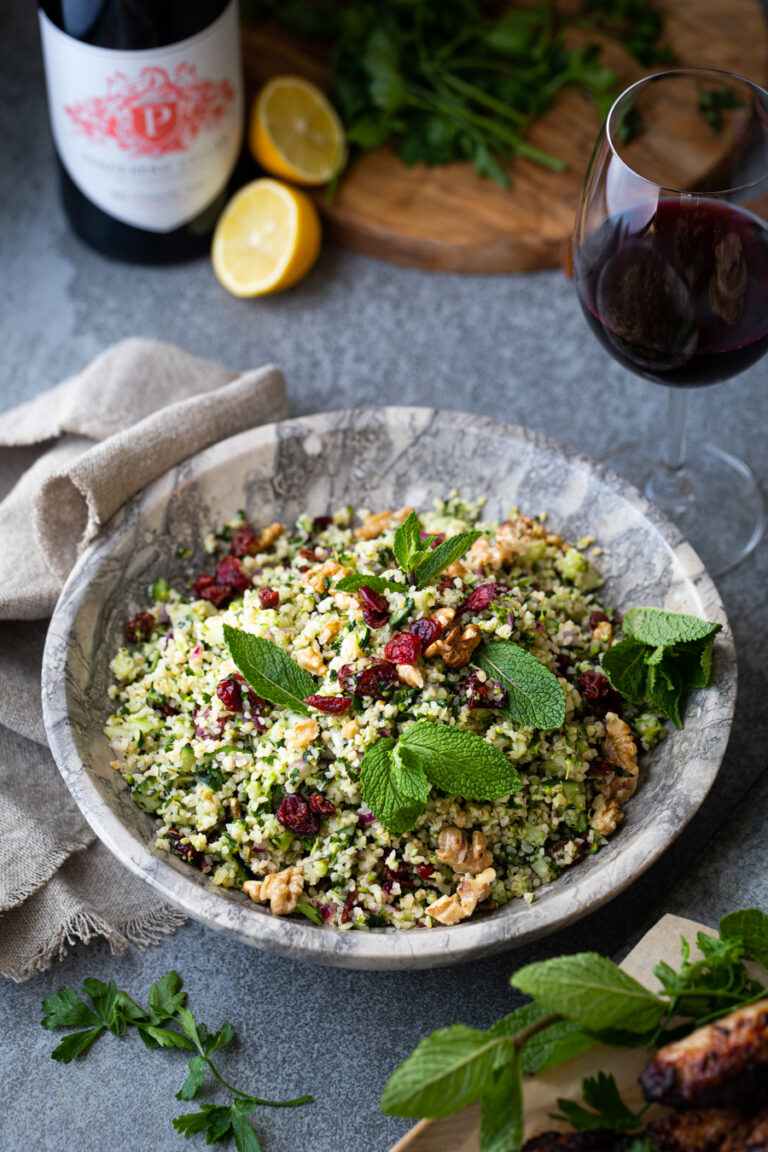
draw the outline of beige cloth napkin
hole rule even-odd
[[[183,922],[183,915],[163,903],[150,888],[130,875],[98,842],[71,799],[46,746],[41,707],[40,670],[46,625],[67,575],[77,557],[124,502],[158,475],[203,447],[255,425],[283,418],[287,409],[283,375],[272,366],[239,375],[166,344],[133,338],[108,349],[82,372],[16,409],[0,414],[0,973],[18,981],[46,968],[78,941],[106,938],[114,952],[124,951],[130,942],[145,947]]]

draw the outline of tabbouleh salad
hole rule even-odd
[[[241,890],[279,915],[296,913],[341,930],[455,923],[518,898],[532,903],[538,889],[588,853],[598,852],[623,819],[623,805],[636,789],[638,749],[652,747],[665,732],[658,713],[627,705],[600,671],[600,655],[612,645],[618,618],[596,595],[602,581],[593,563],[592,537],[568,545],[545,522],[513,511],[504,523],[482,520],[483,501],[464,502],[454,493],[417,518],[408,510],[372,512],[346,508],[329,517],[300,517],[292,531],[277,523],[257,530],[241,514],[205,542],[216,571],[200,576],[192,587],[172,589],[162,577],[153,584],[151,610],[137,613],[125,628],[126,642],[111,662],[113,710],[105,729],[135,802],[158,820],[157,846],[207,873],[214,884]],[[409,830],[395,834],[366,804],[360,779],[363,756],[379,742],[396,739],[423,721],[461,728],[490,744],[517,768],[518,788],[490,801],[449,794],[431,782]],[[496,641],[522,647],[556,678],[564,703],[564,722],[549,731],[515,721],[505,685],[478,666],[477,654]],[[225,626],[276,645],[315,687],[300,710],[266,700],[243,676],[223,635]],[[421,533],[423,556],[472,528],[480,533],[463,554],[422,585],[396,559],[395,531],[405,522]],[[358,574],[372,579],[351,592],[334,590],[340,579]]]

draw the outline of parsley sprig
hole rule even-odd
[[[478,1100],[481,1104],[480,1152],[516,1152],[521,1146],[524,1123],[520,1076],[537,1074],[566,1061],[598,1042],[616,1046],[657,1048],[766,995],[766,981],[757,980],[745,966],[750,961],[768,970],[768,915],[757,908],[731,912],[721,920],[717,937],[699,934],[696,941],[702,959],[692,960],[689,942],[681,940],[682,961],[678,970],[663,962],[653,969],[662,991],[650,991],[608,959],[594,952],[560,956],[525,966],[511,977],[512,985],[532,998],[485,1031],[458,1024],[439,1030],[421,1041],[412,1054],[394,1070],[383,1090],[381,1108],[384,1113],[411,1118],[449,1115]],[[582,1081],[583,1104],[558,1098],[559,1116],[580,1130],[607,1128],[633,1132],[640,1127],[643,1112],[633,1113],[620,1097],[614,1078],[601,1072]],[[655,1146],[639,1134],[633,1152],[656,1152]]]
[[[105,1031],[122,1038],[131,1026],[136,1029],[147,1048],[176,1048],[194,1053],[188,1063],[188,1076],[175,1098],[186,1101],[195,1098],[204,1086],[209,1074],[233,1096],[227,1104],[202,1104],[199,1111],[178,1116],[173,1121],[174,1129],[186,1137],[205,1131],[209,1145],[233,1137],[238,1152],[261,1152],[260,1142],[248,1118],[258,1106],[291,1107],[305,1104],[313,1100],[309,1094],[292,1100],[273,1101],[242,1092],[224,1078],[210,1057],[214,1052],[230,1045],[236,1036],[228,1020],[213,1033],[187,1007],[181,979],[175,971],[170,971],[150,987],[146,1008],[141,1007],[112,981],[106,984],[94,978],[84,980],[81,996],[73,988],[64,988],[44,1000],[42,1026],[48,1029],[74,1028],[51,1053],[53,1059],[65,1063],[85,1054],[97,1038]]]

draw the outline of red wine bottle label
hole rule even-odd
[[[158,49],[119,51],[95,47],[65,34],[41,12],[40,19],[52,131],[60,159],[72,180],[88,199],[116,219],[139,228],[160,233],[172,231],[196,217],[225,187],[238,157],[242,134],[243,106],[237,0],[232,0],[221,16],[198,35]]]

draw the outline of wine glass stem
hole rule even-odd
[[[646,485],[645,494],[673,518],[680,518],[694,504],[695,492],[685,469],[686,449],[686,413],[688,396],[686,389],[668,386],[668,398],[667,421],[663,459],[653,468]]]

